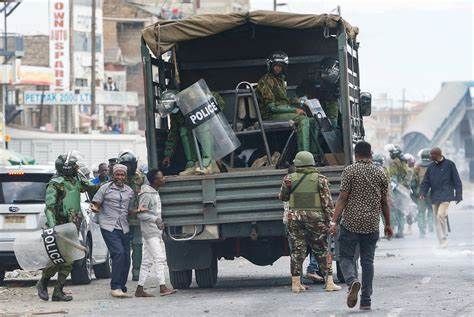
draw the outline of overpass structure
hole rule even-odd
[[[443,149],[450,149],[450,152],[458,154],[464,152],[464,157],[467,161],[469,165],[469,179],[474,182],[474,107],[473,103],[474,99],[474,81],[458,81],[456,82],[446,82],[442,84],[441,89],[434,99],[430,102],[422,112],[409,122],[403,136],[403,143],[405,152],[416,154],[420,150],[424,148],[429,148],[437,146]]]

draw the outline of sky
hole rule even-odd
[[[359,37],[360,47],[359,51],[361,74],[361,90],[370,92],[375,96],[381,93],[386,93],[397,99],[401,99],[403,89],[406,89],[406,96],[408,100],[430,101],[436,95],[443,81],[474,80],[474,36],[473,31],[474,1],[467,0],[312,0],[277,0],[288,4],[279,7],[279,11],[286,11],[298,13],[328,13],[339,5],[342,17],[351,24],[359,27]],[[8,19],[8,31],[26,34],[48,34],[48,0],[25,0]],[[264,9],[272,9],[274,0],[250,0],[251,10]]]

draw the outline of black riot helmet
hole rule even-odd
[[[403,156],[402,155],[403,153],[400,147],[397,145],[390,144],[388,147],[388,150],[390,157],[392,160],[398,158],[401,160],[403,160]]]
[[[69,152],[68,154],[59,155],[55,162],[55,167],[58,174],[58,175],[63,176],[67,176],[72,177],[77,176],[79,167],[77,158]]]
[[[119,155],[117,162],[118,164],[122,164],[126,166],[127,166],[127,174],[128,176],[132,176],[136,173],[137,167],[137,158],[132,152],[126,151]]]
[[[286,70],[289,63],[289,59],[287,54],[282,51],[278,51],[273,53],[268,57],[266,62],[267,66],[267,71],[270,72],[268,73],[273,72],[273,67],[276,65],[281,65],[283,69],[282,68],[282,73],[286,75]]]
[[[336,58],[331,58],[330,57],[323,59],[321,62],[321,80],[326,83],[328,84],[335,85],[338,83],[340,75],[339,62]]]

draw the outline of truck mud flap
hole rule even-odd
[[[181,271],[193,269],[204,269],[210,267],[214,256],[212,250],[212,244],[208,242],[204,241],[176,242],[166,237],[165,242],[167,261],[169,269],[173,271]]]

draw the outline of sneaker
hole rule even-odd
[[[351,285],[348,292],[347,299],[347,306],[350,308],[352,308],[356,306],[358,298],[358,294],[360,290],[361,286],[361,283],[358,281],[354,281]]]

